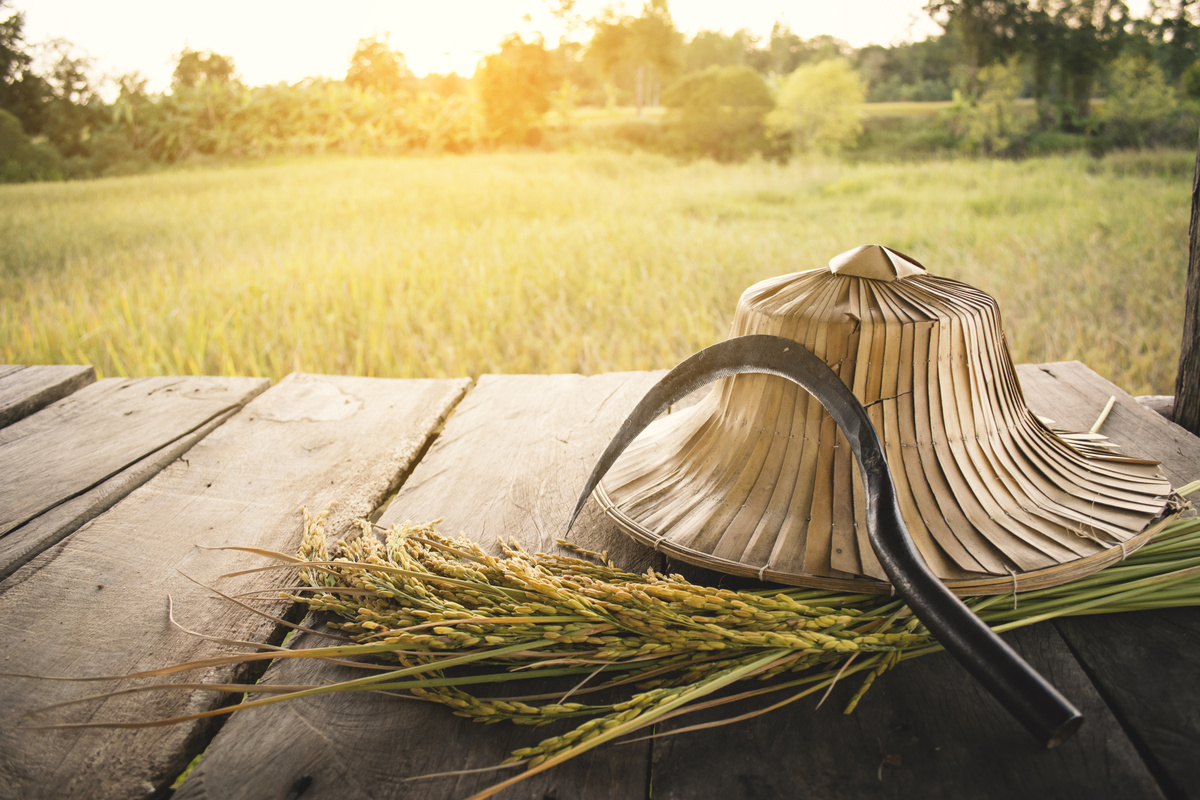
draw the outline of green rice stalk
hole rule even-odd
[[[580,720],[573,729],[514,752],[508,762],[523,763],[527,770],[477,795],[481,798],[594,747],[691,711],[789,689],[800,691],[765,708],[735,717],[731,722],[787,704],[855,674],[862,683],[845,710],[849,713],[876,679],[902,661],[942,649],[902,601],[886,596],[797,589],[734,590],[695,585],[676,575],[624,573],[600,555],[574,549],[581,558],[529,553],[510,541],[497,558],[465,538],[446,538],[430,524],[403,523],[376,535],[369,523],[332,558],[325,545],[325,515],[304,512],[304,533],[297,557],[266,553],[298,572],[301,584],[283,595],[327,616],[326,624],[346,640],[329,647],[235,655],[178,665],[144,674],[164,675],[213,664],[274,658],[341,658],[366,656],[391,668],[353,680],[315,686],[293,686],[225,708],[153,722],[67,723],[42,727],[137,726],[167,724],[334,691],[398,691],[449,707],[452,713],[484,723],[503,721],[536,726],[567,719]],[[965,601],[995,630],[1004,631],[1059,617],[1200,604],[1200,518],[1172,519],[1146,546],[1114,566],[1063,586]],[[477,696],[471,689],[550,677],[571,678],[571,688],[560,695]],[[729,697],[715,694],[752,678],[765,684]],[[620,691],[616,700],[588,701],[603,689]],[[195,689],[199,684],[163,684],[158,688]],[[210,685],[215,691],[230,691],[231,685]]]

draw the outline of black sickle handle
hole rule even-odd
[[[797,342],[771,335],[749,335],[730,339],[700,351],[671,370],[636,406],[600,458],[581,493],[568,526],[568,532],[586,501],[607,471],[634,438],[665,409],[699,387],[723,377],[744,373],[767,373],[787,378],[806,390],[829,412],[853,448],[865,486],[867,528],[872,548],[895,589],[934,636],[1040,743],[1053,748],[1070,737],[1083,721],[1082,713],[1006,644],[933,575],[912,542],[896,501],[894,486],[878,436],[863,407],[832,369]]]

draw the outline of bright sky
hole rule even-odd
[[[9,6],[25,12],[25,41],[34,43],[61,36],[92,56],[99,72],[112,76],[137,71],[149,79],[152,92],[167,89],[176,56],[184,47],[232,56],[241,78],[253,86],[310,77],[343,78],[359,38],[390,34],[390,47],[403,53],[416,74],[455,72],[469,77],[481,57],[496,50],[505,34],[542,32],[549,46],[556,43],[563,31],[546,0],[347,0],[340,3],[311,0],[209,0],[185,3],[171,0],[10,0]],[[704,29],[732,32],[745,27],[766,39],[776,19],[784,20],[801,37],[831,34],[857,47],[870,43],[888,44],[922,39],[941,30],[922,10],[925,0],[735,0],[674,0],[669,5],[676,24],[687,36]],[[578,0],[576,12],[587,19],[612,4],[634,15],[640,13],[641,1]]]

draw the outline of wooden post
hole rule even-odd
[[[1180,360],[1176,382],[1173,421],[1195,434],[1200,435],[1200,149],[1198,149],[1192,189],[1189,234],[1189,256]]]

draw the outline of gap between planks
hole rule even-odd
[[[465,391],[466,380],[395,380],[293,375],[265,392],[125,500],[28,564],[0,585],[0,635],[7,643],[2,668],[7,672],[68,675],[120,674],[211,654],[218,648],[170,628],[165,615],[166,596],[174,597],[179,622],[234,638],[262,641],[274,634],[276,625],[210,597],[178,573],[184,572],[208,584],[221,575],[262,561],[243,553],[198,551],[194,545],[246,545],[288,551],[297,547],[300,505],[318,509],[337,497],[330,528],[342,528],[373,510],[437,424]],[[137,731],[89,730],[31,735],[13,723],[25,710],[94,693],[98,686],[0,677],[0,703],[6,724],[0,727],[0,796],[118,798],[166,788],[195,753],[200,723]],[[106,719],[160,717],[213,707],[223,700],[208,694],[115,697],[66,712],[66,719]],[[220,584],[229,593],[279,584],[291,578],[256,575]],[[223,667],[204,674],[208,680],[229,680],[245,673]]]

